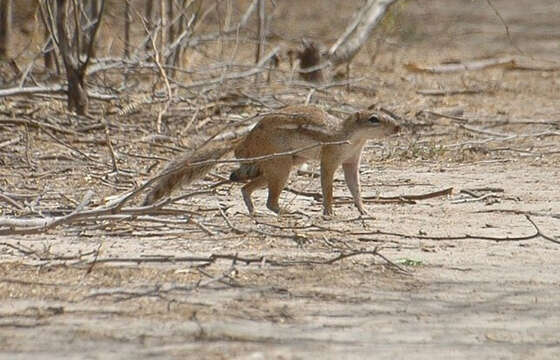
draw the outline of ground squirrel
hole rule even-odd
[[[231,176],[232,181],[250,180],[242,189],[243,198],[250,214],[255,210],[250,196],[256,189],[268,187],[267,207],[276,213],[280,211],[278,200],[293,167],[310,160],[319,160],[321,167],[321,179],[324,215],[332,215],[333,181],[335,170],[342,165],[346,182],[356,206],[361,214],[366,214],[360,194],[359,167],[363,147],[368,139],[379,139],[397,132],[399,127],[393,118],[386,112],[373,110],[354,113],[342,121],[315,106],[296,105],[287,107],[261,116],[255,126],[226,139],[213,140],[191,153],[184,154],[166,166],[162,173],[161,177],[146,198],[144,205],[150,204],[170,192],[181,183],[189,183],[207,173],[216,164],[211,162],[201,166],[190,166],[199,161],[219,159],[234,153],[236,157],[245,159],[296,151],[307,147],[307,150],[288,155],[276,156],[242,165]],[[335,142],[339,144],[324,144]]]

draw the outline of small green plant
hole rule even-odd
[[[419,266],[423,265],[422,261],[405,258],[398,260],[397,263],[402,265],[409,266]]]

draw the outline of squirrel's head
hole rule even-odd
[[[379,108],[377,109],[372,109],[364,111],[360,111],[352,114],[345,120],[347,126],[355,129],[362,133],[366,133],[368,138],[377,138],[391,135],[397,133],[400,129],[398,121],[389,111]]]

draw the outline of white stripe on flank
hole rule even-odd
[[[283,130],[306,130],[311,132],[320,133],[326,136],[334,135],[333,134],[332,129],[325,129],[324,127],[312,125],[310,124],[282,124],[274,126],[278,129]]]

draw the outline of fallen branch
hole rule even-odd
[[[200,273],[211,278],[205,281],[199,281],[191,285],[177,285],[173,284],[157,285],[148,287],[144,286],[135,288],[107,288],[95,291],[86,296],[83,300],[103,296],[109,296],[114,297],[119,296],[119,301],[126,301],[134,298],[150,296],[151,297],[160,297],[175,292],[190,292],[198,289],[205,288],[214,283],[218,282],[230,286],[238,287],[239,286],[233,279],[231,275],[237,271],[233,264],[229,269],[225,271],[218,277],[212,277],[200,269],[198,269]],[[231,281],[227,283],[226,278]]]
[[[3,97],[23,95],[48,94],[66,94],[68,90],[67,89],[67,85],[56,85],[48,87],[39,86],[31,87],[20,87],[4,89],[0,89],[0,98]],[[88,97],[100,100],[115,100],[120,98],[114,95],[105,94],[101,94],[90,91],[88,91]]]
[[[490,68],[501,67],[508,70],[535,71],[556,71],[560,70],[560,66],[556,63],[551,64],[547,62],[537,62],[532,59],[529,61],[523,57],[513,57],[509,57],[485,59],[465,61],[458,61],[435,65],[420,65],[412,62],[404,64],[404,68],[409,71],[419,73],[432,73],[432,74],[482,70]]]
[[[8,140],[5,141],[0,143],[0,149],[4,147],[7,147],[11,145],[17,144],[21,139],[20,137],[15,137],[15,138]]]
[[[179,263],[183,262],[196,263],[200,263],[204,266],[215,263],[220,260],[225,260],[238,262],[247,265],[254,264],[275,266],[282,267],[302,265],[331,265],[336,262],[352,257],[363,255],[381,256],[376,246],[373,250],[354,250],[347,252],[343,252],[329,259],[321,260],[276,260],[270,259],[264,256],[249,257],[227,254],[212,254],[208,256],[156,256],[146,257],[112,258],[99,258],[84,263],[89,265],[94,260],[96,264],[103,263]],[[383,256],[383,260],[387,261],[389,265],[397,269],[403,273],[408,273],[406,270],[395,264]],[[85,261],[78,261],[73,265],[82,265]]]
[[[473,212],[476,213],[507,213],[512,214],[529,216],[544,217],[551,217],[556,219],[560,219],[560,213],[550,213],[540,212],[528,211],[516,209],[490,209],[486,210],[480,210]]]
[[[458,199],[456,200],[451,201],[452,204],[457,204],[464,203],[475,202],[485,200],[491,198],[495,198],[499,197],[495,194],[493,193],[489,193],[483,195],[471,198]]]
[[[367,232],[355,232],[349,234],[356,235],[362,235],[371,234],[393,236],[408,239],[414,239],[438,241],[448,241],[471,240],[478,240],[498,242],[514,242],[525,241],[535,239],[540,237],[553,243],[560,244],[560,240],[557,240],[541,232],[541,231],[532,220],[529,215],[525,215],[525,218],[530,222],[536,232],[530,235],[513,237],[498,237],[479,235],[471,235],[469,234],[457,236],[437,236],[415,235],[381,231]],[[380,239],[374,239],[362,237],[358,239],[361,241],[368,242],[373,241],[377,242]],[[338,230],[329,228],[327,230],[337,232]],[[345,232],[343,233],[347,234],[349,233]]]
[[[412,72],[442,73],[479,70],[493,67],[508,66],[515,64],[513,57],[506,57],[504,58],[498,58],[477,60],[462,62],[452,62],[444,64],[432,66],[424,66],[413,63],[408,63],[404,64],[405,69]]]
[[[466,88],[462,89],[420,89],[415,92],[422,95],[433,96],[441,96],[462,95],[467,95],[478,94],[483,92],[486,90],[478,89],[469,89]]]
[[[378,197],[372,196],[368,197],[364,197],[364,200],[374,200],[378,199],[382,201],[401,200],[403,199],[408,200],[423,200],[436,197],[451,195],[454,187],[450,187],[440,190],[424,194],[403,195],[388,197]]]
[[[453,188],[451,187],[436,191],[424,194],[401,195],[395,196],[363,196],[362,198],[364,201],[381,203],[404,202],[409,202],[417,200],[422,200],[441,196],[452,195]],[[301,191],[294,189],[290,188],[286,188],[286,190],[293,193],[297,195],[305,196],[314,198],[317,202],[322,200],[322,194],[317,192],[311,192]]]
[[[513,135],[507,134],[505,134],[477,128],[473,127],[463,124],[458,124],[457,126],[468,131],[480,134],[498,137],[507,138],[512,136]]]
[[[25,219],[0,217],[0,226],[4,227],[0,232],[0,236],[11,235],[33,234],[42,233],[64,224],[69,224],[77,222],[99,220],[98,218],[105,215],[134,215],[134,216],[153,213],[174,200],[170,198],[165,199],[148,206],[124,208],[121,206],[129,198],[127,194],[109,206],[104,206],[89,210],[79,211],[80,205],[70,214],[62,216],[37,219]],[[187,194],[191,196],[207,192],[193,192],[195,193]],[[183,195],[181,198],[187,197],[187,195]]]
[[[444,118],[458,121],[462,123],[466,123],[470,120],[461,116],[457,116],[450,114],[445,114],[440,112],[436,112],[431,110],[421,110],[418,114],[418,115],[422,114],[422,113],[431,115]]]
[[[23,210],[24,208],[23,206],[13,199],[6,195],[2,193],[0,193],[0,201],[3,201],[11,205],[17,209],[19,210]]]

